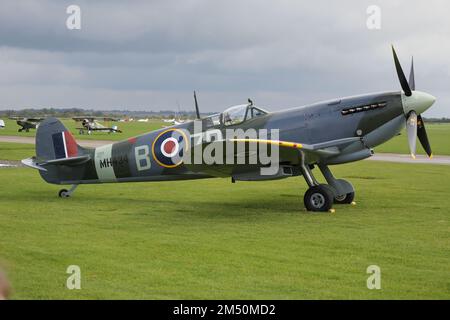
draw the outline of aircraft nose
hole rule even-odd
[[[436,100],[436,98],[430,94],[424,92],[418,91],[413,91],[411,96],[407,96],[402,93],[402,103],[405,115],[408,115],[410,111],[415,111],[416,114],[420,114],[427,110],[427,109],[431,107]]]

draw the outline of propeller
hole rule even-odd
[[[411,96],[412,94],[410,87],[406,78],[403,71],[399,61],[397,55],[393,46],[392,47],[393,55],[396,69],[399,80],[402,88],[406,96]],[[414,80],[414,75],[413,78]]]
[[[427,135],[424,122],[422,119],[421,115],[417,115],[417,124],[418,128],[417,131],[417,135],[422,146],[429,157],[432,158],[432,153],[429,141]]]
[[[414,61],[412,56],[411,61],[411,66],[410,70],[409,81],[408,81],[410,89],[413,91],[415,91],[415,85],[414,68]]]
[[[424,122],[420,114],[418,114],[413,110],[407,114],[406,123],[406,129],[407,133],[410,152],[411,155],[414,159],[416,156],[416,137],[418,138],[423,148],[429,157],[432,158],[432,153],[426,131]],[[407,97],[414,95],[415,87],[414,64],[413,57],[411,61],[411,66],[409,78],[409,81],[407,81],[399,61],[397,55],[393,46],[392,45],[392,50],[396,69],[397,73],[402,89]]]
[[[195,90],[194,92],[194,99],[196,111],[196,117],[197,119],[201,119],[199,110],[197,98]]]

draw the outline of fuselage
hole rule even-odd
[[[279,129],[279,140],[305,144],[315,144],[327,141],[355,137],[361,138],[343,149],[339,156],[321,160],[333,165],[362,159],[371,156],[371,149],[397,135],[404,126],[405,118],[401,91],[366,94],[342,98],[260,115],[237,124],[226,125],[223,119],[208,117],[201,120],[203,130],[202,139],[220,139],[225,137],[225,129]],[[170,127],[157,130],[119,142],[92,149],[82,148],[82,152],[90,155],[90,160],[82,166],[76,167],[60,166],[46,172],[41,172],[42,177],[49,183],[68,184],[174,180],[206,178],[215,176],[205,172],[193,172],[181,162],[174,165],[168,165],[164,162],[166,154],[160,140],[168,132],[179,129],[194,134],[194,120]],[[309,162],[313,164],[318,160],[310,158]],[[231,171],[224,175],[233,175]],[[190,138],[190,143],[196,143]]]

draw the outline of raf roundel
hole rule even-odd
[[[169,168],[173,168],[178,166],[182,163],[183,151],[187,148],[188,144],[188,140],[186,134],[182,130],[178,129],[169,129],[162,132],[157,136],[152,145],[152,153],[155,160],[161,166]]]
[[[170,137],[166,139],[161,143],[161,153],[166,157],[173,157],[178,153],[179,149],[179,144],[178,140],[173,137]]]

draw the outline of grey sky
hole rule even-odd
[[[193,108],[192,90],[197,89],[202,111],[219,111],[230,105],[244,103],[249,96],[258,104],[272,110],[301,105],[335,97],[371,92],[400,89],[391,57],[390,43],[395,45],[405,71],[409,72],[411,54],[415,60],[417,89],[431,93],[439,99],[425,116],[450,116],[450,35],[449,2],[444,0],[418,1],[362,1],[236,0],[218,1],[194,0],[172,1],[28,1],[2,0],[0,15],[0,109],[31,107],[81,107],[99,109],[113,109],[148,110],[175,109],[178,100],[183,109]],[[80,5],[82,12],[82,30],[68,30],[65,25],[67,17],[66,7],[71,4]],[[366,25],[366,9],[371,3],[381,7],[381,30],[367,30]]]

